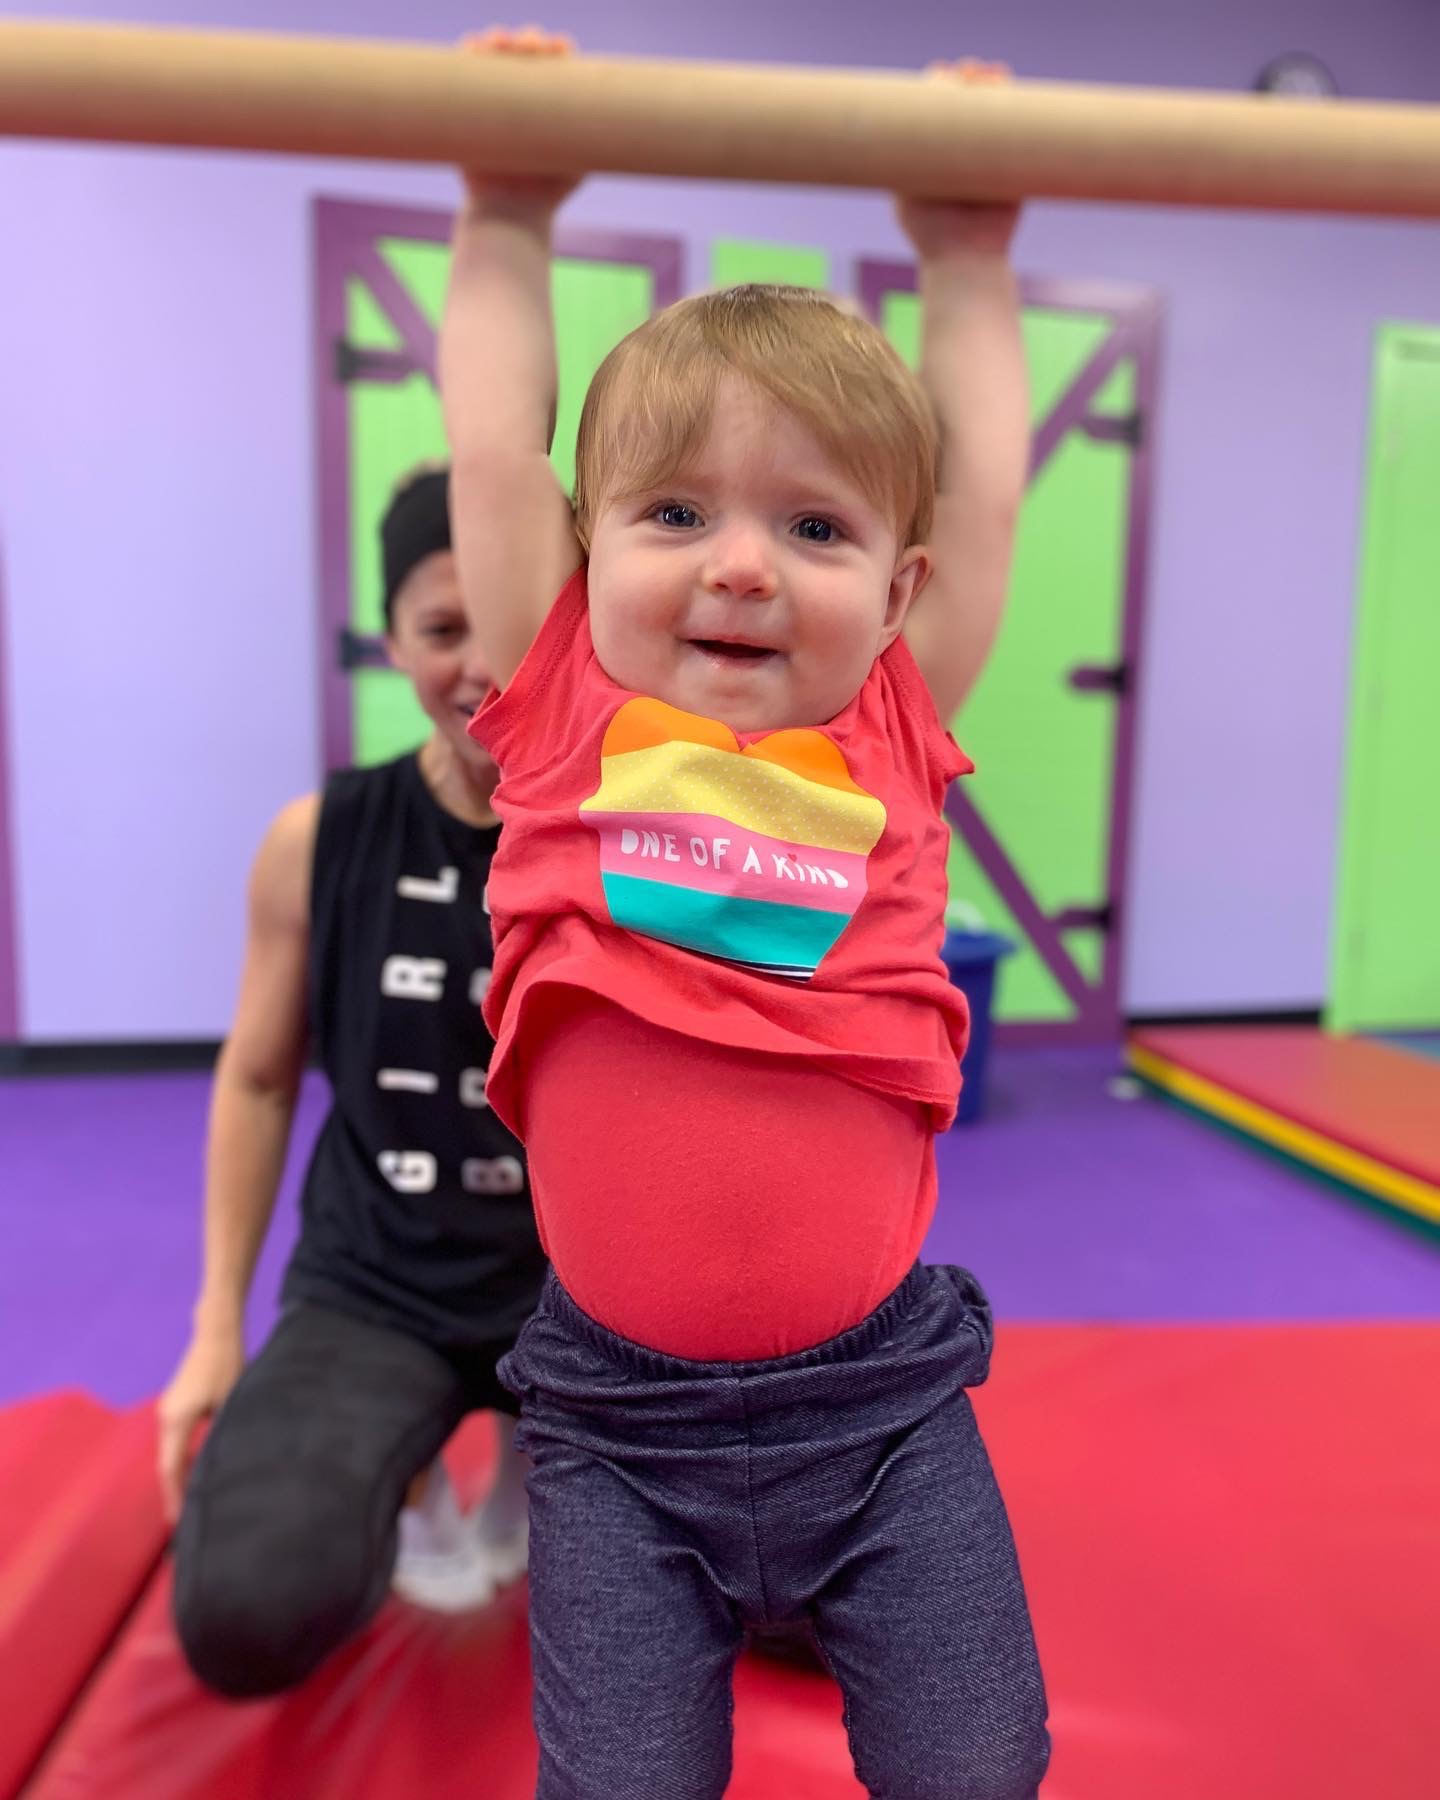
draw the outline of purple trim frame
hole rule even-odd
[[[13,1041],[19,1038],[19,968],[12,844],[10,769],[6,716],[5,597],[3,558],[0,558],[0,1042]]]
[[[443,244],[450,240],[453,216],[443,210],[323,198],[314,200],[312,212],[314,285],[312,357],[316,432],[318,632],[322,767],[328,770],[348,765],[353,753],[350,672],[340,665],[335,648],[350,624],[351,584],[347,384],[336,368],[336,347],[345,341],[347,282],[362,280],[402,340],[401,349],[361,353],[353,379],[399,383],[419,371],[435,382],[435,332],[377,248],[382,239],[401,238]],[[556,233],[555,253],[558,258],[647,266],[652,272],[657,310],[681,296],[685,247],[677,238],[570,228]]]
[[[1163,300],[1153,291],[1105,283],[1027,279],[1020,284],[1026,307],[1101,315],[1111,323],[1109,332],[1033,433],[1029,480],[1033,482],[1069,433],[1079,430],[1096,441],[1125,441],[1123,424],[1092,411],[1094,399],[1115,369],[1128,360],[1135,367],[1138,439],[1132,441],[1128,488],[1120,658],[1123,677],[1116,686],[1106,681],[1104,671],[1087,668],[1071,671],[1071,686],[1100,696],[1108,687],[1116,706],[1106,876],[1104,944],[1099,981],[1089,981],[1064,945],[1063,931],[1092,916],[1087,908],[1072,905],[1048,916],[1033,896],[1000,841],[958,783],[951,786],[945,805],[946,816],[979,862],[1077,1013],[1073,1020],[1014,1022],[996,1028],[1000,1042],[1091,1042],[1118,1039],[1123,1029],[1120,1005],[1137,718],[1136,689],[1142,643]],[[857,264],[857,287],[864,312],[878,323],[887,294],[917,291],[917,267],[907,262],[864,259]]]

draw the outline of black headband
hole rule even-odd
[[[392,607],[399,591],[412,571],[432,553],[451,550],[449,503],[449,468],[421,473],[396,494],[384,516],[380,529],[383,575],[383,609],[387,629],[391,624]]]

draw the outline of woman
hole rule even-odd
[[[279,813],[260,848],[251,878],[248,940],[236,1018],[218,1063],[207,1144],[204,1272],[189,1346],[161,1402],[160,1473],[176,1531],[176,1621],[187,1656],[203,1681],[232,1696],[274,1693],[302,1679],[376,1611],[392,1581],[413,1599],[450,1607],[481,1601],[525,1566],[523,1461],[511,1445],[514,1404],[493,1373],[535,1304],[543,1273],[521,1146],[486,1107],[483,1084],[490,1046],[477,1006],[489,976],[490,934],[483,893],[500,829],[489,804],[498,771],[464,729],[491,682],[464,619],[450,546],[447,470],[416,472],[396,492],[381,527],[387,646],[435,728],[420,751],[376,768],[344,771]],[[241,1336],[244,1304],[281,1177],[303,1064],[313,1043],[334,1095],[306,1177],[300,1236],[285,1278],[280,1321],[248,1369]],[[502,1412],[500,1473],[486,1504],[463,1520],[435,1459],[458,1420],[477,1407]],[[216,1421],[190,1471],[192,1434],[213,1413]]]

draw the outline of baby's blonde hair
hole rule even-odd
[[[577,532],[588,552],[597,511],[612,499],[654,492],[683,471],[706,435],[720,382],[729,375],[741,377],[811,432],[827,456],[891,517],[903,548],[924,541],[931,527],[939,435],[925,391],[877,327],[811,290],[777,285],[747,285],[682,300],[654,316],[622,340],[599,367],[586,396],[577,438],[575,502]]]

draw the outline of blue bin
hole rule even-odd
[[[970,1038],[962,1064],[963,1084],[955,1123],[969,1123],[982,1116],[994,989],[998,962],[1017,948],[1011,940],[997,934],[953,929],[947,931],[940,954],[953,984],[960,988],[967,998],[971,1017]]]

